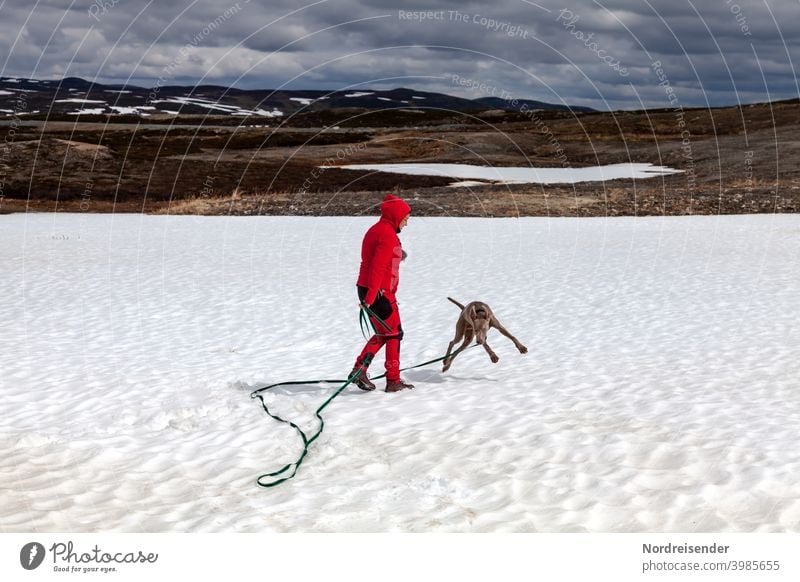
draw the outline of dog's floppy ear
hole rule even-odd
[[[475,321],[476,317],[477,319],[477,314],[476,309],[474,305],[471,305],[469,311],[469,317],[471,321]]]

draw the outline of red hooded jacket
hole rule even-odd
[[[397,234],[400,224],[411,211],[408,203],[388,193],[381,204],[381,219],[367,231],[362,242],[361,263],[357,284],[367,288],[367,293],[364,300],[368,306],[375,302],[379,290],[395,295],[399,281],[399,267],[402,256],[402,247]]]

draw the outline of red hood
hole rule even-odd
[[[381,204],[381,217],[388,220],[392,225],[396,232],[397,231],[402,220],[410,213],[411,209],[409,205],[403,200],[388,193]]]

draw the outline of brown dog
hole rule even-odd
[[[490,328],[494,328],[513,341],[520,353],[527,353],[528,349],[503,327],[494,315],[490,307],[483,302],[475,301],[470,303],[465,306],[448,296],[450,301],[457,305],[462,311],[457,322],[455,336],[448,346],[443,365],[443,373],[449,369],[454,359],[472,340],[474,335],[477,344],[483,345],[493,363],[499,362],[499,358],[490,347],[486,341],[486,337]],[[454,355],[450,355],[453,348],[463,337],[463,342]]]

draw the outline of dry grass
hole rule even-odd
[[[294,127],[278,133],[271,129],[230,130],[223,128],[115,129],[105,132],[102,127],[81,124],[74,132],[56,124],[51,129],[21,128],[11,149],[11,172],[5,185],[6,209],[151,212],[183,214],[356,214],[369,210],[387,191],[418,195],[417,214],[484,215],[548,215],[554,212],[596,215],[654,213],[772,212],[795,212],[800,205],[796,168],[800,166],[800,103],[784,103],[684,112],[691,131],[691,159],[686,159],[675,111],[596,113],[573,116],[563,112],[541,113],[550,134],[524,115],[510,114],[492,118],[492,127],[461,116],[426,116],[431,125],[407,127],[411,114],[395,111],[383,117],[367,116],[372,122],[382,118],[388,125],[368,130],[304,131]],[[696,179],[689,185],[685,174],[662,179],[562,186],[447,188],[450,178],[329,169],[322,172],[317,168],[332,159],[337,163],[440,162],[520,166],[561,166],[555,139],[563,151],[569,167],[630,162],[653,162],[695,172]],[[329,123],[343,112],[317,112],[304,120]]]

